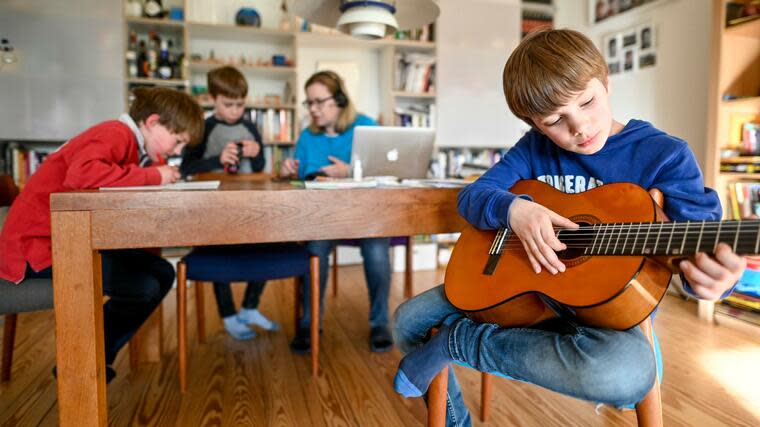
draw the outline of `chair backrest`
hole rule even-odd
[[[15,199],[19,192],[19,190],[14,181],[12,177],[8,175],[0,175],[0,206],[10,206]]]
[[[18,285],[0,279],[0,315],[4,314],[43,310],[52,308],[53,304],[52,279],[28,279]],[[7,213],[8,208],[19,194],[19,190],[11,176],[5,175],[0,175],[0,229],[2,229]]]

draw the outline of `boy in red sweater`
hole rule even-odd
[[[185,144],[198,142],[203,133],[203,120],[201,107],[187,94],[168,88],[138,88],[133,91],[135,98],[128,114],[124,114],[117,120],[107,121],[94,126],[68,141],[46,159],[11,206],[0,237],[0,280],[17,283],[32,278],[52,278],[52,260],[49,198],[51,193],[111,187],[153,185],[172,183],[180,177],[176,168],[163,164],[166,156],[180,153]],[[170,263],[158,256],[142,250],[102,250],[103,292],[111,298],[104,304],[105,348],[108,382],[116,375],[111,366],[119,350],[159,304],[174,282],[174,271]]]

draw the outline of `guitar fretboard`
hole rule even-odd
[[[693,255],[699,252],[714,253],[719,243],[727,243],[737,254],[758,254],[760,247],[760,220],[748,220],[744,221],[716,221],[654,222],[599,224],[583,226],[576,230],[561,229],[557,233],[559,240],[566,244],[569,249],[580,250],[585,255],[666,255],[670,256]],[[509,231],[500,229],[488,254],[497,255],[501,253],[506,244]]]

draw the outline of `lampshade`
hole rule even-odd
[[[436,0],[395,0],[373,1],[339,0],[288,0],[289,11],[311,23],[331,27],[336,27],[341,31],[360,37],[372,38],[381,37],[380,32],[385,36],[396,30],[407,30],[420,28],[434,21],[440,12]],[[341,11],[342,4],[346,11]],[[394,28],[394,19],[396,24]]]

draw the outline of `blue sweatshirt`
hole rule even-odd
[[[299,162],[298,178],[303,179],[308,175],[317,172],[324,166],[332,164],[328,157],[331,156],[338,158],[346,163],[350,163],[353,138],[353,131],[356,126],[376,126],[377,124],[374,120],[364,115],[358,114],[353,124],[346,129],[343,133],[333,136],[329,136],[323,133],[316,134],[307,128],[302,131],[297,142],[294,156]]]
[[[670,220],[717,220],[721,218],[722,212],[718,195],[714,190],[704,187],[702,174],[694,157],[686,142],[666,134],[645,121],[631,120],[622,131],[608,139],[604,147],[596,153],[587,155],[570,152],[559,147],[535,129],[530,131],[495,165],[476,181],[463,189],[458,196],[459,213],[470,223],[480,229],[493,229],[509,226],[507,214],[510,205],[516,196],[508,191],[518,180],[535,179],[545,182],[566,193],[579,193],[607,183],[624,182],[634,183],[646,189],[657,188],[664,194],[665,204],[664,209]]]
[[[671,220],[720,220],[722,213],[719,197],[714,190],[704,187],[703,177],[696,161],[686,142],[666,134],[645,121],[631,120],[622,131],[608,139],[604,147],[596,153],[589,155],[580,154],[567,151],[554,144],[550,139],[534,129],[530,131],[511,148],[501,160],[476,181],[463,189],[458,196],[458,208],[461,215],[471,224],[479,229],[495,229],[508,226],[508,210],[513,200],[518,196],[508,191],[518,180],[535,179],[545,182],[566,193],[579,193],[607,183],[626,182],[634,183],[646,189],[657,188],[664,194],[664,211]],[[688,284],[684,281],[685,288],[690,291]]]

